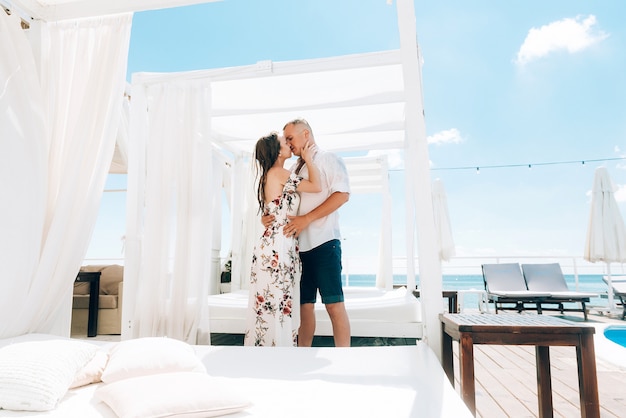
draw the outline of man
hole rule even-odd
[[[284,228],[284,234],[298,237],[302,271],[300,291],[301,320],[298,338],[298,345],[308,347],[312,345],[316,324],[314,307],[318,290],[332,323],[335,347],[350,347],[350,325],[345,306],[341,280],[341,251],[338,209],[349,200],[350,189],[347,171],[342,160],[332,153],[317,149],[313,159],[320,172],[322,192],[316,193],[302,193],[298,216],[290,217],[290,221]],[[311,127],[305,119],[297,119],[287,123],[282,130],[287,143],[295,155],[300,156],[305,144],[316,145]],[[296,173],[306,178],[308,174],[306,166],[300,158],[294,169]]]

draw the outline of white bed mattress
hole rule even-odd
[[[424,343],[419,342],[414,346],[399,346],[336,348],[283,348],[228,346],[194,346],[194,350],[205,366],[209,375],[225,386],[235,388],[252,402],[252,407],[228,417],[456,417],[468,417],[472,416],[446,377],[435,355]],[[94,392],[101,383],[70,390],[54,410],[46,412],[20,412],[0,410],[0,417],[25,417],[34,416],[64,418],[116,417],[110,408],[92,397]],[[176,392],[176,388],[172,388],[172,397]]]
[[[422,338],[421,314],[419,301],[405,288],[401,288],[389,291],[371,287],[344,287],[346,309],[350,320],[352,336],[365,337]],[[235,292],[209,296],[209,312],[211,332],[241,334],[245,333],[245,316],[247,308],[248,296],[248,290],[240,290]],[[327,336],[332,336],[332,326],[323,304],[319,300],[315,307],[317,322],[316,335]]]

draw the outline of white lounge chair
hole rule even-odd
[[[528,290],[524,277],[521,271],[519,263],[503,263],[499,264],[483,264],[482,269],[485,288],[489,302],[493,300],[496,313],[500,310],[513,310],[520,312],[527,310],[536,310],[541,314],[541,306],[540,302],[550,296],[550,292],[532,291]]]
[[[568,287],[559,263],[544,263],[542,264],[522,264],[522,270],[527,287],[531,291],[548,292],[550,296],[541,301],[541,309],[546,311],[573,312],[582,312],[586,322],[587,318],[586,302],[587,304],[591,298],[598,295],[594,293],[571,291]],[[580,304],[580,308],[572,307],[566,307],[563,303],[571,303]],[[557,305],[556,309],[549,305]],[[548,307],[543,306],[548,305]]]

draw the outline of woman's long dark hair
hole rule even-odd
[[[257,178],[259,178],[257,197],[259,205],[259,212],[263,212],[265,201],[265,193],[264,189],[267,179],[267,174],[269,170],[275,163],[279,155],[281,145],[276,132],[273,132],[268,135],[261,138],[256,143],[254,156],[258,163],[257,168]]]

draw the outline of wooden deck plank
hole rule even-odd
[[[517,413],[524,416],[536,416],[538,408],[538,404],[536,392],[536,377],[534,365],[519,360],[519,354],[521,354],[521,350],[511,350],[510,347],[498,346],[480,346],[481,350],[479,358],[479,363],[485,361],[485,356],[492,356],[499,359],[506,358],[510,359],[505,368],[488,367],[488,362],[481,366],[498,384],[506,388],[508,392],[507,401],[509,403],[514,401],[523,407]],[[511,408],[505,408],[508,412]],[[519,361],[510,361],[516,359]]]
[[[578,379],[577,369],[576,352],[575,347],[550,347],[551,370],[552,380],[553,396],[555,415],[567,417],[575,416],[580,414],[580,405]]]
[[[515,411],[517,417],[531,417],[536,416],[536,400],[536,395],[532,397],[535,403],[529,408],[525,408],[523,398],[531,398],[527,393],[522,397],[517,390],[521,387],[517,381],[512,385],[510,381],[504,382],[501,374],[505,374],[515,366],[501,351],[501,347],[495,346],[475,346],[475,371],[477,416],[487,417],[492,416],[505,416],[510,414],[506,411]],[[455,385],[458,392],[460,387],[458,364],[458,344],[454,344],[455,364]]]
[[[476,376],[481,386],[484,390],[499,406],[507,416],[512,409],[516,412],[516,416],[531,417],[536,415],[533,410],[533,406],[536,410],[536,405],[527,405],[524,399],[528,399],[528,395],[523,391],[515,390],[521,387],[516,377],[512,377],[509,384],[503,383],[502,377],[495,371],[499,370],[505,374],[509,371],[490,366],[493,362],[483,353],[476,358],[478,367]],[[482,417],[496,416],[493,409],[479,403],[477,398],[477,409]]]
[[[601,415],[604,417],[624,417],[626,414],[626,371],[615,368],[610,371],[605,370],[597,373],[598,377],[599,392],[601,409]],[[600,361],[601,364],[607,364],[604,362]]]

